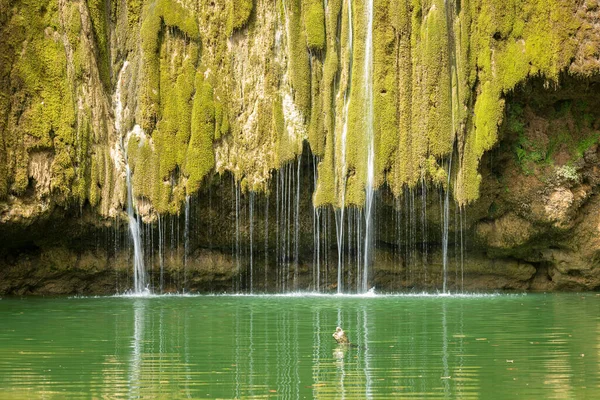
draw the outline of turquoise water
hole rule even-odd
[[[462,296],[208,296],[1,299],[0,306],[0,398],[263,398],[465,398],[483,399],[600,398],[600,296],[593,294]],[[331,335],[338,324],[346,330],[354,347],[338,347]]]

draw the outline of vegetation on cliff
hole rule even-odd
[[[0,81],[0,198],[23,196],[31,189],[39,196],[49,196],[59,204],[88,203],[104,214],[124,199],[117,155],[110,153],[118,139],[113,129],[111,104],[119,69],[127,59],[133,66],[128,76],[125,131],[139,124],[147,138],[132,138],[128,155],[133,172],[135,197],[148,199],[157,213],[177,213],[185,196],[197,191],[211,171],[231,171],[245,190],[266,191],[273,171],[294,159],[302,150],[302,141],[307,140],[320,165],[315,205],[363,205],[366,181],[365,52],[368,0],[278,0],[275,4],[265,0],[216,0],[209,2],[164,0],[113,2],[91,1],[21,0],[1,2]],[[440,0],[373,0],[373,83],[376,186],[387,185],[396,196],[423,181],[446,187],[449,173],[452,193],[461,205],[477,199],[482,178],[478,171],[482,156],[498,143],[498,129],[505,116],[505,98],[530,77],[543,77],[551,87],[560,85],[563,71],[588,77],[598,73],[598,65],[592,61],[599,52],[593,23],[597,11],[589,2],[577,3],[569,0],[483,1],[448,2]],[[50,163],[48,187],[43,188],[31,165],[45,158]],[[343,126],[348,126],[343,157],[341,153]]]

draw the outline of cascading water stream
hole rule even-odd
[[[346,162],[346,148],[348,125],[348,117],[350,101],[350,92],[352,72],[353,48],[353,31],[352,4],[351,0],[347,0],[348,20],[348,45],[349,61],[347,83],[344,95],[343,120],[340,148],[340,165],[339,172],[336,176],[338,188],[338,192],[341,194],[340,207],[335,213],[336,221],[336,233],[338,257],[337,282],[337,294],[343,293],[343,281],[342,277],[343,263],[343,248],[345,201],[347,167]]]
[[[249,254],[250,258],[249,273],[249,287],[250,293],[253,293],[253,276],[254,264],[253,260],[254,252],[254,199],[255,193],[252,191],[250,191],[249,200],[249,208],[250,240],[250,245]]]
[[[134,246],[134,291],[136,294],[140,294],[148,290],[146,286],[145,272],[144,259],[140,233],[139,222],[134,212],[133,201],[133,194],[131,180],[131,172],[128,164],[126,164],[126,174],[128,198],[127,203],[127,211],[129,223],[129,227]],[[125,150],[125,155],[127,154]]]
[[[448,256],[448,247],[449,213],[449,201],[450,183],[450,179],[452,164],[452,155],[451,153],[449,160],[448,172],[447,187],[445,191],[445,195],[443,209],[443,223],[442,242],[443,264],[443,293],[447,293],[447,278]]]
[[[126,135],[123,135],[122,128],[124,109],[121,96],[123,84],[123,74],[128,67],[129,63],[125,61],[119,73],[115,97],[115,129],[120,138],[120,146],[125,166],[127,193],[127,210],[129,227],[134,247],[134,293],[140,294],[148,290],[146,283],[144,260],[139,222],[134,211],[132,182],[130,167],[128,163],[128,154],[127,154],[129,139],[132,134],[136,134],[142,129],[136,125],[133,130]]]
[[[184,264],[184,270],[183,291],[185,292],[187,288],[187,268],[189,252],[190,232],[190,197],[188,194],[185,199],[184,218],[184,261],[183,266]]]
[[[294,246],[294,290],[298,290],[299,257],[300,227],[300,221],[299,217],[300,209],[300,171],[302,155],[299,155],[297,160],[296,189],[295,203],[294,238],[295,241]]]
[[[158,246],[160,270],[159,284],[160,292],[163,293],[164,291],[164,236],[162,219],[159,214],[158,219],[158,242],[159,240]]]
[[[367,293],[368,287],[368,278],[372,241],[372,234],[374,186],[375,153],[374,144],[374,133],[373,124],[374,120],[373,83],[373,39],[372,35],[373,27],[373,0],[369,0],[367,7],[367,27],[365,49],[365,75],[364,82],[365,104],[366,114],[365,119],[368,144],[366,191],[365,215],[364,263],[363,261],[362,291]]]

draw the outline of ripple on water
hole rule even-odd
[[[283,295],[161,295],[36,299],[4,299],[0,304],[0,387],[13,399],[27,392],[29,397],[87,397],[158,397],[243,398],[247,397],[318,398],[344,397],[349,398],[436,398],[600,398],[598,297],[590,295],[451,294],[409,293],[350,295],[328,295],[302,292]],[[343,326],[354,346],[338,347],[331,336],[336,326]]]

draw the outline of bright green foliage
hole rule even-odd
[[[325,20],[323,4],[323,0],[302,0],[302,9],[308,47],[313,50],[324,50],[326,42],[325,29]]]
[[[554,103],[552,107],[545,105],[542,98],[540,106],[535,101],[511,102],[506,114],[506,121],[502,126],[504,130],[504,135],[510,138],[515,161],[525,174],[535,174],[539,176],[553,174],[558,166],[565,163],[570,164],[575,163],[584,157],[586,151],[599,142],[600,132],[591,124],[598,112],[594,105],[590,106],[583,100],[566,100]],[[544,118],[548,123],[541,140],[536,128],[527,128],[527,120]],[[584,121],[579,125],[573,121]]]

